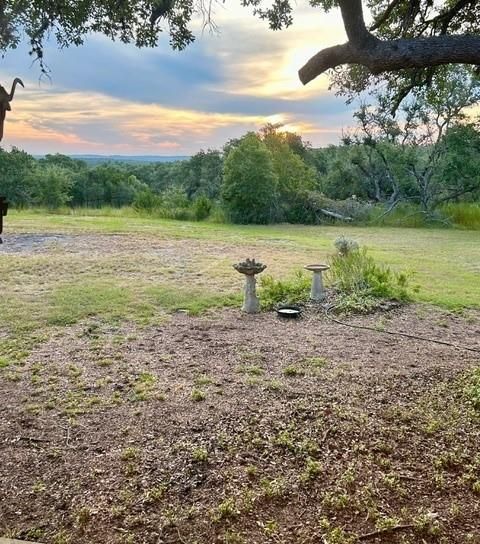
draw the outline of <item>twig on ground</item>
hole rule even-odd
[[[358,538],[358,540],[367,540],[387,533],[399,531],[412,528],[415,526],[412,524],[399,524],[399,525],[377,530],[372,532],[361,535]]]

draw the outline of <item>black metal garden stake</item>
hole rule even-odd
[[[8,203],[5,197],[0,197],[0,234],[1,236],[3,229],[3,217],[7,215],[8,209]],[[0,244],[2,243],[2,240],[0,235]]]

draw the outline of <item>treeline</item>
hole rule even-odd
[[[163,217],[201,220],[213,215],[222,220],[244,223],[288,222],[313,224],[337,219],[361,221],[371,216],[371,209],[375,208],[377,216],[390,213],[407,203],[426,216],[435,218],[438,209],[447,202],[474,202],[480,200],[480,131],[477,124],[463,122],[448,126],[436,140],[423,143],[402,138],[401,127],[396,127],[395,138],[374,129],[379,122],[368,109],[364,109],[360,121],[360,130],[344,139],[340,145],[314,149],[297,134],[281,131],[279,126],[267,125],[258,132],[227,142],[222,150],[201,151],[188,160],[166,163],[146,163],[142,164],[112,163],[89,166],[85,162],[62,155],[49,155],[39,160],[18,149],[0,150],[0,195],[6,196],[13,207],[41,206],[52,209],[68,206],[75,207],[132,206],[139,210]]]

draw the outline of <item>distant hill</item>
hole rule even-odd
[[[84,161],[90,165],[94,165],[111,162],[117,162],[134,164],[181,161],[190,159],[190,156],[165,156],[143,155],[138,156],[122,155],[99,155],[80,154],[76,155],[68,155],[74,159],[78,159]],[[44,156],[36,156],[36,158],[41,158]]]
[[[71,155],[72,158],[82,160],[92,165],[109,162],[138,163],[136,164],[143,163],[170,162],[188,160],[190,156],[158,156],[148,155],[140,156],[118,155]]]

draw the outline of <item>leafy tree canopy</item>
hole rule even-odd
[[[452,63],[480,66],[480,0],[314,0],[308,0],[311,6],[319,9],[320,13],[340,8],[348,39],[346,43],[321,50],[299,70],[301,82],[307,83],[327,70],[335,69],[334,82],[342,93],[354,93],[364,89],[381,79],[385,80],[395,96],[393,104],[397,104],[414,89],[431,84],[439,66]],[[81,0],[75,3],[68,0],[1,0],[0,5],[0,50],[5,51],[18,45],[24,35],[29,39],[32,54],[39,59],[43,68],[43,48],[47,37],[53,36],[60,47],[82,44],[87,34],[95,32],[141,47],[155,47],[164,31],[168,32],[171,46],[175,49],[183,49],[195,39],[191,25],[193,17],[199,13],[203,14],[205,24],[215,24],[210,18],[212,0]],[[273,30],[283,29],[293,23],[293,0],[242,0],[243,6],[252,8],[255,14],[266,21]]]

